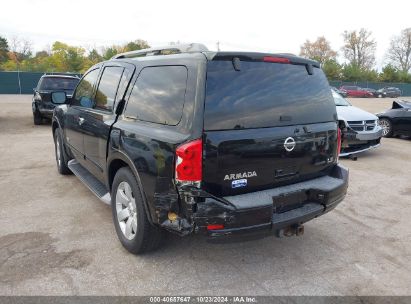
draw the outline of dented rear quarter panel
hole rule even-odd
[[[202,137],[204,92],[206,65],[206,57],[201,54],[192,54],[185,57],[179,55],[178,59],[156,60],[155,65],[183,65],[187,67],[188,71],[187,87],[185,97],[183,112],[180,122],[174,126],[147,122],[127,117],[123,114],[119,116],[117,122],[112,126],[108,166],[116,158],[112,156],[119,153],[127,156],[135,169],[135,173],[140,180],[143,188],[152,222],[159,223],[165,220],[166,213],[170,210],[181,212],[177,199],[177,190],[174,181],[175,149],[182,143]],[[151,60],[136,62],[137,69],[130,86],[132,88],[142,68],[154,65]],[[127,93],[126,101],[131,94],[131,88]]]

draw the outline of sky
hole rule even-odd
[[[70,44],[84,47],[88,50],[97,47],[119,44],[138,39],[144,39],[152,46],[159,46],[178,41],[186,43],[191,42],[203,43],[211,50],[216,50],[218,40],[221,51],[245,51],[282,52],[298,54],[301,46],[307,38],[312,41],[319,36],[324,36],[330,41],[332,48],[340,53],[339,60],[343,61],[341,49],[343,42],[342,33],[346,30],[357,30],[365,28],[371,31],[377,43],[376,59],[378,70],[384,64],[386,51],[391,38],[402,30],[411,26],[411,0],[376,1],[362,0],[343,0],[262,1],[258,0],[248,1],[215,1],[157,0],[153,1],[127,0],[116,1],[96,0],[20,0],[1,2],[1,12],[0,25],[0,35],[9,38],[16,36],[30,40],[35,51],[46,49],[56,40]]]

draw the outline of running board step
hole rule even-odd
[[[68,162],[68,167],[97,197],[106,204],[111,205],[111,198],[110,194],[107,190],[106,186],[97,179],[86,169],[74,159]]]

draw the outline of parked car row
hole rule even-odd
[[[331,87],[337,110],[340,128],[342,131],[342,137],[341,156],[347,156],[368,150],[379,146],[381,137],[389,137],[397,135],[402,135],[411,136],[411,102],[400,100],[394,101],[391,108],[384,112],[375,115],[353,106],[346,100],[343,97],[334,87]]]
[[[377,90],[370,88],[362,88],[358,86],[343,85],[339,88],[337,93],[339,93],[344,97],[361,97],[365,98],[370,97],[384,98],[385,97],[396,98],[400,96],[401,96],[401,90],[395,87],[385,87],[381,89]],[[333,87],[334,92],[337,89]]]

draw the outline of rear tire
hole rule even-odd
[[[34,125],[41,125],[42,123],[42,117],[39,111],[37,109],[33,114],[33,119]]]
[[[58,128],[54,132],[55,152],[56,157],[57,169],[60,174],[65,175],[71,174],[71,170],[67,167],[67,162],[64,156],[63,142]]]
[[[380,126],[383,128],[383,137],[392,137],[393,133],[392,123],[389,119],[385,118],[381,118],[379,121]]]
[[[111,195],[111,200],[112,214],[115,228],[119,239],[122,245],[130,252],[134,254],[139,254],[154,250],[159,247],[162,242],[163,234],[161,228],[153,225],[149,222],[147,213],[143,199],[143,193],[139,186],[133,173],[128,167],[123,167],[118,170],[114,178]]]

